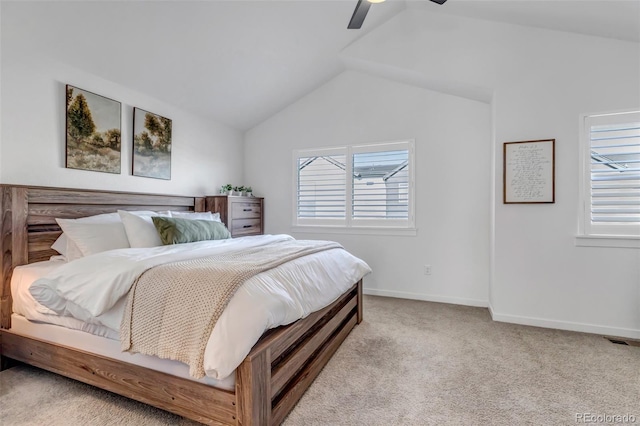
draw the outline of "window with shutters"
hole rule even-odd
[[[583,155],[583,168],[581,219],[581,234],[585,236],[640,239],[640,111],[626,112],[583,116],[582,147]]]
[[[346,217],[346,197],[347,187],[346,176],[347,172],[346,149],[341,149],[302,153],[296,158],[297,180],[296,202],[298,223],[332,225],[342,224]]]
[[[294,151],[295,171],[295,226],[330,226],[354,228],[414,228],[413,202],[413,161],[414,141],[402,141],[388,143],[365,145],[357,145],[325,149]]]

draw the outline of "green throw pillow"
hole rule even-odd
[[[177,244],[208,240],[215,240],[232,238],[230,233],[223,223],[215,221],[199,220],[195,220],[179,218],[157,217],[152,217],[153,222],[164,245]]]

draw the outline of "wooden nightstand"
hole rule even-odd
[[[222,222],[225,223],[231,233],[232,237],[236,237],[252,235],[260,235],[264,233],[263,218],[263,197],[232,196],[221,195],[217,196],[205,196],[205,210],[213,212],[219,212]]]

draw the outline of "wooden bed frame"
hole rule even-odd
[[[80,350],[19,335],[11,331],[12,302],[10,282],[14,266],[45,260],[55,253],[50,247],[61,232],[54,218],[74,218],[123,210],[173,210],[204,211],[204,198],[10,185],[0,185],[0,260],[2,281],[0,289],[0,351],[3,369],[16,360],[66,376],[206,424],[222,425],[276,425],[282,422],[355,325],[362,321],[362,284],[361,280],[330,306],[290,325],[269,331],[260,339],[236,371],[236,391],[225,391],[204,384]]]

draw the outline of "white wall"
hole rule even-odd
[[[343,51],[345,62],[350,69],[474,99],[491,101],[491,119],[485,109],[446,96],[426,95],[424,89],[407,89],[406,96],[422,97],[422,105],[374,101],[370,91],[390,100],[399,86],[391,88],[381,80],[360,84],[354,73],[346,73],[246,134],[245,179],[266,184],[268,231],[286,232],[290,225],[291,151],[295,148],[408,137],[419,131],[420,151],[438,149],[445,162],[460,158],[465,151],[456,147],[461,129],[440,127],[443,123],[464,126],[470,117],[480,152],[474,153],[484,168],[487,164],[483,156],[491,155],[494,165],[475,173],[470,170],[452,182],[425,176],[430,154],[417,161],[422,175],[418,180],[418,211],[420,232],[417,238],[372,238],[340,236],[340,240],[371,263],[376,273],[367,282],[367,288],[390,294],[396,292],[434,300],[464,299],[488,300],[495,320],[639,338],[640,334],[640,249],[576,247],[578,195],[579,114],[636,108],[640,105],[640,47],[635,43],[463,18],[409,9],[367,35]],[[547,205],[502,205],[502,146],[504,142],[556,138],[556,204]],[[492,200],[491,219],[478,225],[478,232],[456,233],[452,222],[464,223],[483,211],[482,201]],[[463,210],[459,209],[464,185],[479,185],[480,195]],[[416,269],[428,260],[434,265],[434,276],[426,280]],[[490,290],[484,294],[487,257],[482,248],[490,246]],[[423,127],[405,126],[409,115],[438,120],[425,121]],[[387,110],[378,115],[374,110],[382,104],[401,108],[397,113]],[[482,272],[478,275],[449,272],[452,266]],[[490,244],[479,237],[491,225]],[[487,127],[492,131],[492,144],[483,143]],[[477,182],[492,174],[490,189]],[[453,110],[442,110],[440,102],[455,102]],[[468,114],[462,106],[470,107],[474,114]]]
[[[367,293],[485,306],[488,300],[489,264],[490,157],[490,108],[488,104],[439,93],[348,70],[247,133],[245,137],[245,178],[265,199],[265,226],[268,233],[292,233],[298,238],[325,239],[337,240],[353,253],[367,261],[374,271],[364,282]],[[392,141],[401,139],[415,139],[416,155],[416,216],[417,236],[386,236],[306,233],[292,232],[293,188],[293,150],[363,143]],[[432,264],[433,274],[427,277],[423,274],[423,264]]]
[[[490,300],[494,318],[507,321],[640,338],[640,250],[633,249],[576,247],[579,165],[579,133],[578,118],[581,113],[600,112],[640,107],[640,45],[633,43],[547,30],[529,28],[423,12],[412,11],[402,14],[346,50],[344,56],[366,63],[391,65],[420,75],[435,87],[483,88],[494,93],[493,110],[495,177],[493,187],[494,205],[493,264]],[[502,143],[509,141],[545,139],[556,138],[556,203],[552,205],[502,205]]]
[[[94,75],[66,64],[64,56],[54,59],[34,48],[38,38],[47,37],[46,33],[38,33],[36,24],[30,29],[28,41],[16,26],[2,25],[1,99],[0,183],[116,190],[141,192],[195,195],[216,194],[221,184],[229,182],[240,182],[242,177],[243,157],[242,132],[166,104],[151,97],[114,83],[103,76]],[[122,102],[122,128],[121,175],[69,169],[65,169],[65,84],[69,84]],[[132,111],[135,106],[172,119],[172,164],[171,181],[131,176],[132,136]],[[19,19],[5,12],[1,19]]]

